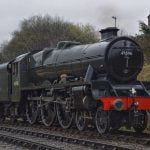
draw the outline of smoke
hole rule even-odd
[[[117,0],[106,0],[108,1],[104,1],[98,4],[96,11],[97,16],[95,21],[97,25],[99,21],[99,27],[102,28],[113,26],[114,26],[114,20],[112,17],[112,16],[116,16],[117,18],[117,27],[121,29],[122,30],[124,34],[135,34],[139,32],[139,21],[142,20],[147,21],[146,18],[149,12],[147,8],[146,6],[145,8],[146,3],[144,3],[144,1],[150,4],[150,2],[147,0],[140,1],[134,0],[130,1],[130,0],[123,1]],[[148,7],[150,8],[149,5]]]
[[[104,3],[100,5],[97,9],[97,18],[99,22],[102,27],[105,26],[110,26],[114,25],[113,22],[114,24],[112,17],[112,16],[116,16],[117,18],[119,11],[115,6],[114,8],[113,4],[109,5],[111,4],[108,5]]]

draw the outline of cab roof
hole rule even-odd
[[[15,58],[14,62],[19,62],[23,60],[30,52],[23,54]]]

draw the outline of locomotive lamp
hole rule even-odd
[[[133,89],[132,87],[131,92],[133,95],[136,95],[136,91],[134,87]]]
[[[134,106],[137,107],[139,106],[139,102],[134,102]]]
[[[113,105],[115,109],[119,111],[123,110],[124,106],[124,102],[120,99],[118,99],[114,101]]]

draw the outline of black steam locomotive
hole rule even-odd
[[[57,47],[53,49],[49,48],[39,51],[34,51],[24,54],[9,62],[0,65],[0,115],[2,120],[8,117],[14,121],[19,117],[27,121],[31,124],[41,121],[45,126],[50,126],[57,120],[62,128],[69,128],[75,122],[78,129],[82,131],[90,124],[95,125],[99,133],[102,134],[111,130],[116,130],[123,126],[130,128],[133,127],[137,132],[141,132],[146,128],[147,122],[147,113],[146,111],[150,109],[150,87],[149,83],[145,83],[137,80],[137,76],[141,70],[143,65],[143,53],[139,45],[133,40],[128,37],[117,37],[118,28],[105,28],[107,29],[101,30],[102,38],[99,43],[83,45],[78,42],[64,41],[58,43]]]

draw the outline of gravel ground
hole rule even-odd
[[[123,147],[129,148],[137,150],[146,150],[150,149],[150,147],[148,147],[138,144],[130,143],[130,141],[128,142],[118,141],[107,139],[109,140],[104,139],[106,140],[100,138],[96,139],[91,136],[89,136],[85,137],[84,132],[84,131],[82,132],[83,136],[82,135],[74,134],[74,133],[72,134],[66,130],[66,132],[60,131],[53,131],[49,129],[33,127],[26,127],[20,126],[22,127],[17,126],[13,128],[28,130],[31,131],[40,132],[48,134],[48,133],[50,134],[66,136],[76,138],[81,138],[89,140],[94,140],[95,142],[99,142],[101,143],[113,145]],[[33,137],[24,135],[22,136],[28,139],[35,140],[44,144],[50,144],[52,146],[58,146],[60,148],[67,150],[84,150],[91,150],[93,149],[82,146],[79,146],[74,144],[70,144],[63,142],[56,141],[52,140],[46,140],[48,139]],[[18,135],[19,137],[23,135]],[[11,125],[10,127],[12,127]]]
[[[71,144],[70,144],[63,142],[56,141],[42,138],[40,138],[32,136],[25,135],[19,134],[13,134],[9,132],[5,131],[0,131],[0,133],[12,136],[19,138],[24,139],[35,142],[42,144],[51,146],[66,150],[91,150],[93,149],[82,146]],[[17,149],[20,150],[20,148]],[[12,148],[10,149],[12,150]]]
[[[48,133],[56,135],[69,136],[67,137],[79,138],[87,140],[92,140],[96,142],[100,142],[100,143],[113,145],[123,147],[129,148],[137,150],[144,150],[148,148],[150,150],[150,147],[147,147],[136,143],[136,144],[128,142],[118,141],[108,139],[107,141],[104,139],[96,139],[91,136],[86,136],[86,137],[85,139],[84,131],[82,131],[83,133],[83,137],[82,134],[80,136],[76,134],[70,134],[70,132],[67,132],[67,129],[66,132],[57,131],[53,131],[45,129],[41,129],[39,130],[38,131],[39,132]],[[36,130],[36,128],[25,128],[25,130],[31,130],[37,132],[37,128]]]

